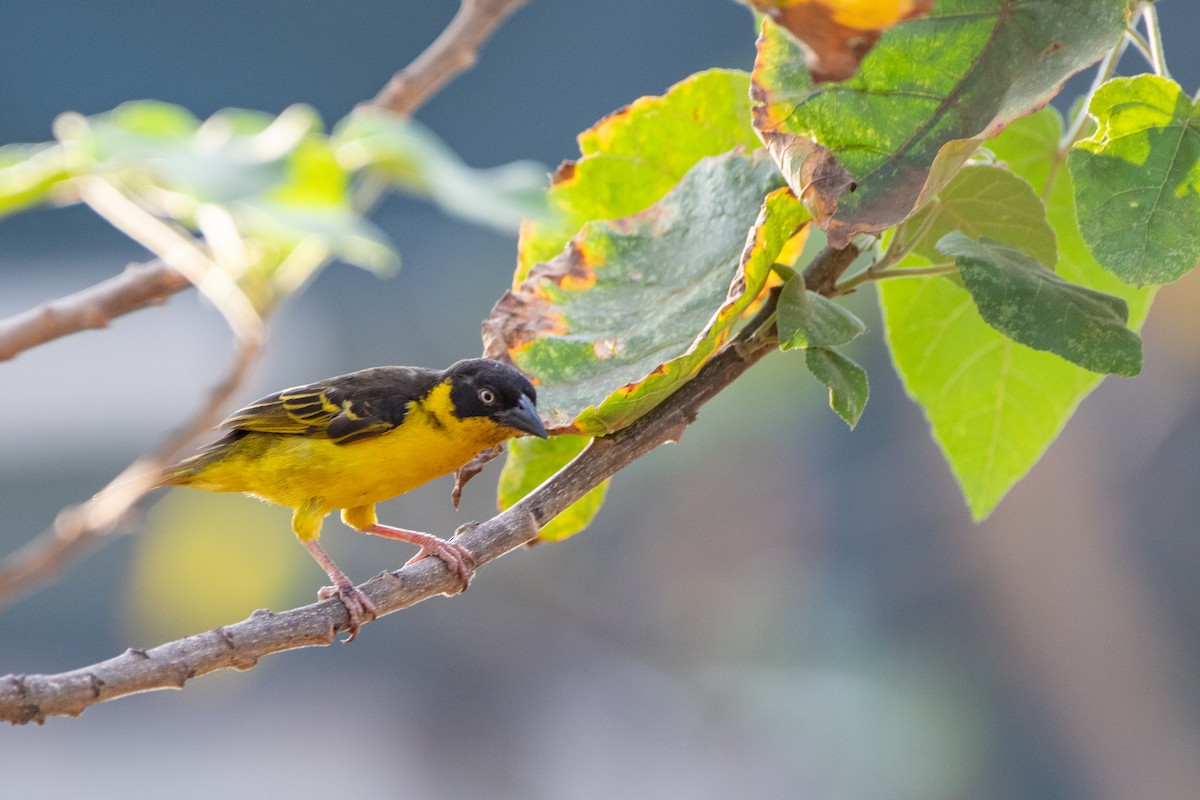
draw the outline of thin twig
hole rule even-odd
[[[89,501],[61,510],[52,526],[0,561],[0,605],[10,602],[34,587],[55,577],[75,558],[104,536],[113,532],[159,482],[161,470],[175,461],[195,439],[220,421],[222,411],[229,399],[244,382],[260,356],[263,338],[259,335],[241,339],[233,362],[224,379],[212,389],[205,403],[185,425],[171,434],[149,453],[135,460]]]
[[[482,44],[502,22],[524,4],[527,0],[462,0],[459,10],[440,36],[407,67],[394,75],[388,83],[368,104],[400,115],[410,115],[431,96],[449,81],[475,64]]]
[[[1100,87],[1111,78],[1115,71],[1119,61],[1130,41],[1128,37],[1122,36],[1115,46],[1107,53],[1098,67],[1093,81],[1086,95],[1079,104],[1074,117],[1059,143],[1057,163],[1065,159],[1067,152],[1078,137],[1089,116],[1088,112],[1092,98]]]
[[[120,274],[87,288],[0,321],[0,361],[10,360],[22,352],[41,344],[84,330],[105,327],[117,317],[152,304],[162,303],[172,294],[191,285],[187,278],[160,260],[143,264],[131,264]]]
[[[196,240],[148,211],[104,178],[89,176],[76,180],[80,198],[109,223],[152,252],[184,276],[215,305],[238,337],[254,336],[254,330],[261,326],[261,319],[257,310],[228,271],[217,265]]]
[[[16,723],[42,722],[49,716],[75,716],[93,704],[144,691],[182,687],[189,679],[227,668],[249,669],[264,655],[301,647],[327,645],[348,626],[348,616],[342,603],[335,599],[276,614],[260,610],[241,622],[144,650],[134,650],[90,666],[54,675],[9,675],[0,677],[0,720]],[[756,319],[702,368],[695,377],[655,409],[623,431],[592,442],[579,456],[521,501],[483,524],[463,527],[457,541],[472,551],[479,567],[532,540],[542,526],[604,480],[662,443],[677,441],[703,405],[778,345],[773,326],[764,330],[759,324],[773,315],[778,292],[773,292]],[[359,587],[378,608],[379,615],[395,612],[438,594],[458,592],[460,584],[439,559],[429,558],[395,572],[385,572]]]

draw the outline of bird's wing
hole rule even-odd
[[[410,402],[425,395],[435,384],[439,374],[432,370],[408,367],[377,367],[288,389],[265,397],[237,411],[222,423],[221,428],[331,439],[335,444],[343,444],[379,435],[393,429],[403,421]]]

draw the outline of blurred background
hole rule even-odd
[[[872,292],[851,299],[874,329],[853,354],[871,373],[872,397],[858,430],[847,432],[796,355],[774,354],[706,408],[680,444],[658,450],[618,476],[596,524],[572,541],[520,551],[488,567],[465,596],[431,601],[367,627],[356,643],[275,655],[250,672],[208,676],[177,692],[128,697],[40,727],[0,728],[0,772],[6,797],[324,797],[333,792],[502,798],[719,797],[923,800],[1200,798],[1200,275],[1162,291],[1146,330],[1146,370],[1135,380],[1108,379],[1086,402],[1045,458],[983,525],[973,524],[919,411],[905,396],[883,350]],[[102,112],[130,98],[180,102],[201,117],[228,105],[278,112],[293,102],[313,104],[330,124],[375,92],[444,28],[457,2],[74,3],[7,3],[0,32],[0,143],[46,140],[60,111]],[[238,619],[265,605],[277,610],[310,602],[324,578],[289,534],[287,512],[248,499],[178,491],[163,495],[132,531],[75,563],[58,581],[0,610],[0,673],[58,672]],[[730,0],[531,0],[488,42],[480,62],[417,114],[474,167],[532,158],[551,166],[578,153],[573,136],[607,113],[709,66],[750,67],[754,53],[750,14]],[[216,312],[187,291],[165,303],[0,363],[0,552],[9,553],[50,524],[59,508],[86,498],[196,407],[231,355],[228,332]],[[390,198],[372,217],[396,242],[405,266],[390,280],[336,264],[276,316],[264,366],[238,399],[378,363],[440,365],[480,352],[479,323],[511,280],[515,240],[454,220],[418,201]],[[0,318],[98,282],[146,255],[82,207],[21,214],[0,221]],[[441,533],[493,513],[495,467],[469,486],[461,512],[452,512],[447,478],[382,507],[384,521]],[[331,520],[323,541],[350,575],[362,581],[409,558],[408,548],[355,535]],[[1187,92],[1200,86],[1195,0],[1162,0],[1168,62]]]

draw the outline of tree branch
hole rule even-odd
[[[87,288],[0,321],[0,361],[10,360],[20,353],[41,344],[79,331],[106,327],[114,318],[149,305],[164,302],[170,295],[190,285],[185,277],[161,261],[156,260],[145,264],[131,264],[120,274]]]
[[[462,0],[459,10],[443,32],[407,67],[394,75],[391,79],[368,104],[396,114],[408,116],[449,81],[475,64],[482,44],[502,22],[524,4],[527,0]]]
[[[182,687],[189,679],[227,668],[250,669],[262,656],[295,648],[328,644],[348,626],[348,616],[341,601],[333,599],[276,614],[262,609],[241,622],[144,650],[132,650],[94,665],[54,675],[9,675],[0,677],[0,720],[16,723],[42,722],[49,716],[76,716],[91,705],[138,692]],[[532,540],[542,526],[604,480],[662,443],[677,441],[703,405],[778,345],[774,328],[762,324],[773,315],[778,294],[776,289],[751,323],[704,366],[694,378],[634,424],[612,436],[595,439],[574,460],[515,505],[482,524],[462,526],[457,541],[472,551],[479,567]],[[384,572],[360,587],[384,616],[439,594],[458,592],[460,584],[439,559],[429,558],[395,572]]]
[[[833,296],[839,293],[837,283],[841,276],[851,265],[861,252],[857,246],[851,244],[839,249],[827,246],[815,256],[803,273],[806,288],[810,291],[827,296]]]

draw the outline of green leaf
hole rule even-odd
[[[485,355],[513,362],[538,380],[540,405],[552,428],[601,435],[621,429],[651,409],[694,375],[723,342],[761,292],[777,255],[809,216],[786,188],[773,192],[764,203],[763,196],[782,183],[770,159],[760,151],[747,156],[736,152],[700,161],[662,200],[636,215],[609,222],[589,222],[561,256],[534,268],[518,288],[498,302],[485,326]]]
[[[428,198],[448,213],[505,232],[516,232],[524,217],[545,218],[549,214],[546,202],[547,169],[544,165],[529,161],[516,162],[491,169],[474,169],[468,166],[434,133],[413,119],[367,108],[355,111],[338,125],[332,138],[338,160],[346,170],[353,172],[365,169],[407,192]]]
[[[844,247],[855,234],[883,231],[901,221],[941,187],[929,174],[940,154],[943,165],[937,178],[943,180],[975,150],[977,143],[1013,119],[1045,104],[1067,77],[1103,56],[1124,35],[1126,0],[940,0],[926,18],[899,23],[886,31],[854,77],[842,82],[815,84],[804,66],[801,48],[769,20],[764,23],[753,76],[754,123],[797,195],[803,198],[834,247]]]
[[[586,221],[617,219],[636,213],[662,198],[702,157],[721,155],[739,146],[748,152],[762,147],[750,123],[749,78],[743,71],[714,69],[695,74],[672,86],[664,96],[644,97],[611,114],[578,136],[581,158],[561,165],[553,176],[547,199],[555,216],[549,220],[535,221],[522,227],[515,284],[519,283],[534,264],[557,256]]]
[[[155,101],[139,101],[122,104],[112,111],[85,118],[72,114],[62,115],[54,125],[59,138],[92,154],[95,172],[117,174],[125,186],[138,191],[152,188],[171,193],[174,211],[187,224],[197,205],[207,202],[225,204],[241,199],[266,194],[287,179],[288,159],[309,136],[320,134],[320,121],[311,107],[293,106],[276,117],[258,112],[235,109],[223,109],[202,123],[181,107]]]
[[[509,508],[543,483],[577,455],[592,439],[587,436],[555,436],[547,440],[537,439],[530,437],[514,439],[509,444],[509,452],[498,484],[498,502],[502,510]],[[559,541],[570,537],[584,529],[594,518],[603,502],[610,480],[606,480],[546,524],[539,533],[540,540]]]
[[[806,364],[814,376],[829,389],[829,406],[853,429],[863,413],[869,394],[867,374],[859,365],[828,347],[811,347],[806,350]]]
[[[398,259],[385,235],[353,208],[349,194],[350,175],[338,161],[316,113],[307,106],[291,106],[276,117],[257,111],[226,109],[201,122],[181,107],[153,101],[128,102],[109,112],[86,118],[69,113],[56,121],[56,133],[69,151],[87,153],[92,161],[79,171],[115,178],[122,190],[135,196],[145,208],[197,230],[205,210],[219,209],[233,222],[242,239],[242,250],[253,263],[245,271],[246,276],[271,276],[280,265],[303,265],[304,275],[290,271],[274,285],[298,286],[330,257],[378,271],[393,268]],[[305,252],[305,258],[288,260],[294,252]]]
[[[1023,251],[1047,266],[1053,266],[1057,260],[1057,245],[1055,233],[1046,217],[1045,206],[1027,181],[1005,169],[990,165],[969,165],[963,167],[936,196],[897,228],[895,238],[932,263],[942,261],[936,244],[949,232],[960,231],[973,238],[985,236],[1018,245]]]
[[[315,245],[331,256],[382,275],[394,270],[398,264],[398,257],[386,235],[359,214],[341,204],[306,204],[282,203],[268,198],[256,199],[239,203],[234,215],[245,235],[260,240],[282,253],[280,261],[290,252],[304,245]]]
[[[71,167],[69,154],[64,148],[46,144],[15,144],[0,147],[0,217],[5,216],[48,201],[55,186],[70,175]]]
[[[777,322],[781,349],[833,347],[846,344],[865,332],[866,326],[859,318],[836,302],[806,289],[802,276],[795,276],[787,281],[781,291],[777,309]]]
[[[955,258],[964,282],[984,320],[1005,335],[1034,349],[1050,351],[1091,371],[1132,376],[1141,371],[1142,353],[1140,338],[1126,327],[1128,308],[1123,299],[1065,281],[1018,249],[985,237],[976,241],[959,232],[952,232],[937,244],[940,251]]]
[[[1074,365],[1050,353],[1037,351],[1012,341],[982,320],[968,291],[941,277],[887,280],[879,283],[887,341],[897,370],[908,392],[924,410],[935,438],[959,482],[975,519],[985,518],[1008,491],[1037,462],[1085,396],[1093,390],[1103,376]],[[1055,110],[1048,108],[1012,123],[988,146],[1017,175],[1038,189],[1059,247],[1056,275],[1080,285],[1122,297],[1128,305],[1132,327],[1137,329],[1145,318],[1154,292],[1127,287],[1093,261],[1075,225],[1073,191],[1068,171],[1052,169],[1063,127]],[[985,216],[970,227],[971,236],[988,236],[1019,248],[1026,244],[1009,226],[988,227]],[[928,263],[923,256],[915,253],[902,266]]]
[[[1175,82],[1151,74],[1129,78],[1119,78],[1102,85],[1093,97],[1088,111],[1099,125],[1092,138],[1077,143],[1069,153],[1068,164],[1075,187],[1080,229],[1096,261],[1127,283],[1139,286],[1174,281],[1192,269],[1200,258],[1200,103],[1194,103]]]

